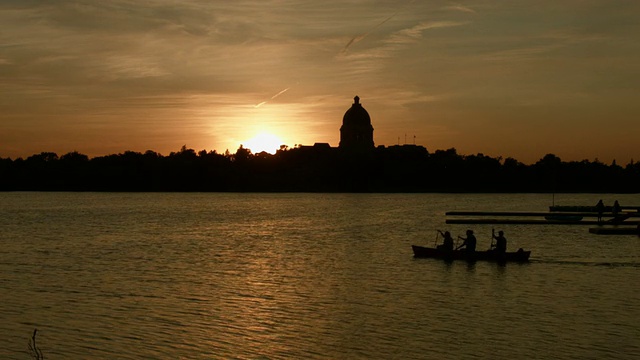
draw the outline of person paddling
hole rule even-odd
[[[454,246],[454,241],[449,231],[445,231],[444,234],[442,231],[438,230],[438,232],[442,235],[443,239],[443,244],[437,246],[437,249],[447,251],[452,251]]]
[[[503,231],[499,231],[497,237],[495,234],[491,234],[496,241],[494,245],[493,242],[491,246],[496,252],[501,253],[506,253],[507,244],[507,240],[505,236]]]
[[[460,237],[464,240],[462,244],[455,249],[457,250],[464,247],[467,252],[475,252],[476,246],[477,241],[475,236],[473,235],[473,231],[471,230],[467,230],[466,232],[467,238]]]

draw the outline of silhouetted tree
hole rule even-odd
[[[243,145],[240,145],[236,152],[233,156],[233,161],[239,162],[243,162],[248,160],[251,158],[252,154],[251,150],[243,147]]]
[[[632,160],[623,168],[615,162],[607,165],[597,160],[564,162],[554,154],[548,154],[533,165],[525,165],[512,158],[491,157],[483,154],[461,155],[453,148],[430,153],[423,147],[408,146],[380,147],[367,152],[350,153],[321,144],[317,146],[282,147],[274,155],[264,152],[253,154],[250,149],[240,146],[235,154],[202,150],[198,151],[182,146],[180,150],[165,156],[150,150],[142,153],[132,151],[92,158],[74,151],[60,156],[45,152],[22,159],[0,158],[0,190],[93,191],[291,191],[352,192],[356,191],[399,192],[480,191],[504,192],[640,192],[640,165]]]
[[[75,164],[80,165],[84,163],[89,161],[89,157],[76,151],[75,151],[67,153],[61,156],[60,159],[61,162],[65,162],[71,164]]]

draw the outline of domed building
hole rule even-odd
[[[355,95],[354,102],[349,110],[348,109],[344,115],[342,125],[340,129],[340,139],[339,148],[347,150],[367,150],[374,149],[373,132],[373,128],[369,114],[362,106],[359,101],[359,97]]]

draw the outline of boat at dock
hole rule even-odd
[[[474,261],[486,261],[503,263],[510,262],[528,262],[531,252],[532,251],[525,251],[521,248],[515,252],[500,253],[492,250],[482,251],[468,252],[465,250],[443,250],[435,248],[412,245],[414,257],[419,258],[434,258],[449,261],[457,260]]]
[[[596,213],[600,211],[597,206],[568,205],[567,205],[553,205],[549,207],[549,211],[554,212],[587,212]],[[618,211],[640,212],[640,206],[624,206],[619,206]],[[615,211],[614,206],[605,206],[600,209],[604,213],[611,213]]]

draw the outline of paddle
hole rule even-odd
[[[458,250],[459,246],[459,240],[463,238],[459,235],[458,234],[456,241],[455,251],[456,250]]]
[[[440,230],[436,230],[436,235],[434,245],[435,248],[437,245],[438,236],[440,231]]]
[[[495,231],[493,227],[492,230],[491,241],[490,250],[494,248]]]

